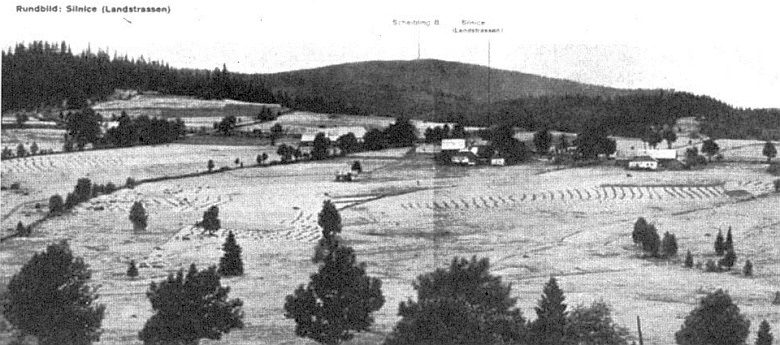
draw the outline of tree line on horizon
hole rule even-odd
[[[572,132],[581,132],[592,126],[599,127],[610,135],[640,137],[649,126],[673,125],[681,117],[693,117],[701,120],[701,131],[714,138],[741,138],[780,139],[780,109],[762,109],[736,108],[711,97],[672,90],[637,90],[632,94],[617,94],[610,96],[591,96],[572,94],[556,94],[544,96],[528,96],[489,104],[463,95],[445,94],[435,88],[420,89],[418,85],[395,85],[391,79],[382,85],[362,85],[358,90],[353,85],[361,80],[332,81],[340,87],[318,85],[316,78],[309,81],[307,71],[299,71],[280,79],[269,75],[232,73],[224,66],[214,71],[174,68],[162,62],[116,55],[100,50],[95,53],[88,49],[76,55],[65,42],[58,44],[36,41],[26,45],[19,43],[12,49],[2,50],[2,111],[38,109],[42,107],[64,107],[78,110],[91,101],[105,99],[117,89],[133,89],[189,96],[205,99],[232,99],[251,102],[278,103],[290,108],[308,111],[359,115],[402,116],[437,121],[457,122],[467,126],[513,125],[530,130],[549,128]]]

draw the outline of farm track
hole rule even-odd
[[[530,203],[569,203],[591,201],[603,202],[626,201],[663,200],[697,200],[721,198],[727,197],[724,186],[665,186],[661,187],[645,186],[605,186],[599,187],[576,189],[568,189],[507,195],[482,195],[469,198],[442,199],[423,202],[419,201],[402,203],[400,207],[405,210],[413,210],[425,208],[434,210],[471,209],[486,209],[504,207],[512,207]],[[758,181],[744,181],[736,186],[748,186],[754,188],[768,188],[767,183]]]

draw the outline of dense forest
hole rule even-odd
[[[252,102],[273,102],[273,96],[263,84],[262,79],[251,76],[227,72],[225,67],[213,71],[178,69],[157,61],[146,61],[143,57],[131,60],[126,56],[111,56],[105,51],[93,52],[89,49],[77,55],[73,53],[67,43],[53,44],[38,41],[27,45],[19,44],[11,51],[2,51],[2,110],[40,109],[46,107],[80,109],[90,101],[101,100],[112,94],[115,89],[133,89],[171,94],[193,96],[205,99],[219,99],[228,98]]]
[[[2,110],[32,110],[47,107],[80,109],[90,101],[105,99],[117,89],[133,89],[209,99],[232,99],[251,102],[278,103],[290,108],[318,112],[415,118],[425,120],[456,122],[471,126],[514,125],[531,130],[546,128],[579,132],[598,125],[614,135],[641,136],[648,127],[669,124],[682,117],[695,117],[701,120],[703,134],[718,138],[780,139],[780,109],[738,109],[710,97],[669,90],[633,90],[617,89],[509,71],[489,70],[485,67],[437,60],[379,61],[344,64],[313,69],[270,74],[242,74],[229,72],[225,66],[212,71],[173,68],[164,63],[107,54],[103,51],[74,54],[66,43],[34,42],[28,45],[18,44],[14,49],[2,52]],[[493,74],[490,88],[486,83],[487,72]]]

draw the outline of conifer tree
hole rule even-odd
[[[684,264],[686,268],[692,268],[694,265],[694,261],[691,253],[690,250],[688,250],[686,255]]]
[[[632,234],[632,239],[635,244],[640,244],[644,241],[644,237],[647,226],[649,225],[646,220],[642,216],[636,220]]]
[[[771,334],[770,327],[769,323],[764,319],[759,326],[759,328],[755,345],[772,345],[773,341],[773,335]]]
[[[716,254],[716,255],[721,256],[724,254],[725,250],[725,245],[723,236],[721,231],[719,230],[718,234],[715,241],[714,247]]]
[[[243,275],[244,270],[241,255],[242,249],[237,243],[234,233],[230,231],[223,246],[223,251],[224,253],[220,260],[219,268],[218,272],[224,276],[238,276]]]
[[[751,261],[747,259],[743,268],[743,274],[746,276],[751,277],[753,274],[753,265]]]
[[[204,212],[203,219],[196,225],[200,226],[211,235],[221,228],[221,223],[219,217],[219,210],[218,206],[214,205]]]
[[[563,292],[559,287],[555,278],[552,276],[545,286],[543,291],[544,293],[535,308],[537,319],[531,323],[530,331],[531,333],[532,343],[540,345],[558,345],[566,343],[566,331],[567,305],[563,303],[565,299]]]
[[[129,220],[133,223],[134,230],[145,230],[147,227],[147,222],[148,216],[144,207],[142,203],[137,201],[132,205],[129,216]]]
[[[729,227],[724,245],[724,249],[727,253],[730,250],[734,250],[733,240],[732,235],[732,231],[731,227]]]
[[[207,163],[207,168],[209,172],[211,172],[215,166],[214,161],[210,159]]]
[[[676,256],[678,251],[678,247],[675,235],[665,231],[664,237],[662,241],[661,250],[663,257],[671,257]]]
[[[131,260],[128,266],[127,272],[126,273],[128,277],[133,278],[137,277],[139,274],[136,264],[134,260]]]
[[[647,227],[643,236],[643,240],[642,244],[643,250],[647,253],[652,257],[658,257],[661,247],[661,240],[657,230],[654,225],[650,224]]]
[[[718,262],[719,266],[725,267],[729,269],[731,269],[736,262],[737,257],[736,256],[735,252],[732,250],[728,250],[730,251],[727,251],[723,258]]]

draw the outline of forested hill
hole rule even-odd
[[[56,44],[36,42],[26,46],[19,43],[13,50],[2,52],[2,110],[39,109],[43,107],[60,107],[79,108],[91,101],[105,99],[116,89],[137,89],[209,99],[229,98],[244,101],[282,104],[290,108],[320,112],[365,115],[401,116],[426,120],[459,122],[465,125],[515,125],[530,129],[545,127],[577,132],[588,126],[602,126],[612,134],[639,136],[648,126],[672,123],[678,118],[691,116],[703,119],[703,132],[716,137],[745,138],[780,138],[780,110],[738,109],[712,98],[667,90],[632,90],[604,87],[469,64],[432,60],[360,62],[273,74],[242,74],[229,72],[225,66],[212,71],[173,68],[162,62],[113,56],[101,51],[73,54],[66,43]]]
[[[46,107],[82,108],[89,100],[94,101],[103,99],[118,89],[152,90],[170,94],[194,96],[199,98],[212,99],[228,98],[253,102],[273,102],[273,96],[262,83],[262,79],[254,76],[230,73],[224,68],[212,71],[180,69],[173,68],[164,63],[146,60],[142,57],[137,59],[130,59],[125,56],[111,56],[105,51],[93,52],[89,50],[74,55],[67,43],[55,44],[34,42],[26,46],[20,43],[11,51],[2,50],[2,110],[38,109]]]

